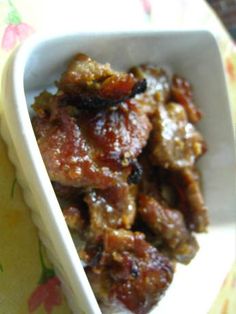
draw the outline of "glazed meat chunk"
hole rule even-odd
[[[84,228],[85,222],[81,214],[81,213],[80,209],[75,206],[69,206],[63,209],[63,214],[68,227],[72,231],[81,232]]]
[[[87,273],[98,300],[104,299],[106,294],[107,303],[118,302],[122,304],[129,310],[137,314],[142,314],[147,313],[160,298],[172,280],[174,268],[170,261],[165,257],[155,248],[146,242],[144,234],[137,232],[134,233],[126,230],[114,230],[110,229],[106,231],[104,238],[104,248],[99,262],[96,267],[87,267]]]
[[[171,94],[172,100],[182,105],[186,111],[188,118],[188,119],[191,123],[195,123],[199,121],[201,119],[202,115],[201,111],[196,107],[194,103],[193,98],[192,88],[189,82],[185,79],[177,75],[174,75],[172,79]]]
[[[118,108],[111,110],[100,110],[98,113],[88,112],[82,114],[80,123],[86,133],[88,139],[98,151],[100,150],[99,154],[97,158],[103,163],[104,162],[112,167],[125,167],[133,163],[142,151],[143,147],[146,145],[151,129],[151,124],[148,118],[141,110],[139,105],[134,101],[128,101],[121,104]]]
[[[136,94],[143,92],[146,88],[146,81],[136,79],[132,73],[117,72],[112,69],[108,63],[104,64],[99,63],[84,54],[77,54],[70,63],[66,71],[62,76],[58,84],[59,89],[63,91],[68,95],[72,97],[72,100],[76,101],[76,106],[83,109],[95,109],[109,106],[113,106],[133,97]]]
[[[185,168],[175,171],[157,167],[151,167],[148,164],[148,159],[143,156],[140,161],[142,166],[143,172],[142,178],[139,184],[139,195],[143,194],[154,199],[164,208],[172,208],[176,209],[183,214],[185,223],[188,229],[195,232],[204,232],[207,230],[208,222],[208,210],[205,204],[200,185],[200,179],[198,171],[194,168]]]
[[[174,173],[169,177],[172,177],[172,183],[176,190],[179,198],[179,202],[178,206],[183,213],[185,217],[188,226],[190,230],[197,232],[206,232],[208,224],[208,211],[203,198],[200,186],[200,181],[198,172],[195,169],[187,168],[179,172]]]
[[[90,192],[85,195],[84,199],[88,206],[90,215],[90,230],[92,234],[97,236],[103,233],[105,228],[111,228],[116,229],[121,228],[130,229],[134,222],[136,211],[136,204],[135,199],[137,191],[136,187],[133,185],[128,185],[127,183],[123,183],[111,188],[104,190],[94,190]]]
[[[150,229],[155,234],[168,246],[171,257],[176,259],[179,262],[186,264],[188,264],[198,251],[198,245],[194,237],[190,233],[186,227],[183,215],[180,211],[165,206],[159,201],[153,197],[143,194],[139,194],[138,211],[142,220],[143,220]]]
[[[65,108],[59,108],[57,115],[57,119],[52,121],[48,117],[42,118],[37,117],[33,120],[33,124],[40,150],[48,172],[50,179],[63,185],[78,187],[83,187],[92,186],[101,188],[114,185],[119,180],[122,175],[121,172],[112,172],[107,166],[99,166],[93,158],[94,153],[83,135],[82,131],[75,118],[70,115]]]
[[[114,108],[111,110],[102,110],[98,112],[81,112],[70,106],[60,106],[60,97],[57,104],[52,107],[51,111],[44,113],[40,112],[33,120],[33,125],[40,150],[51,180],[69,186],[84,188],[96,188],[105,189],[127,179],[132,170],[132,163],[140,153],[146,144],[151,128],[148,118],[141,112],[136,104],[132,102],[123,103],[119,108]],[[37,109],[39,105],[37,101]]]
[[[166,72],[162,69],[152,65],[142,65],[135,67],[131,68],[130,71],[139,79],[145,79],[147,83],[147,88],[145,92],[141,94],[136,96],[136,98],[140,103],[143,109],[146,113],[150,115],[154,113],[159,102],[164,103],[169,99],[170,95],[170,83]]]
[[[205,144],[203,139],[199,132],[194,127],[190,122],[189,124],[184,108],[180,105],[176,103],[169,103],[165,105],[159,104],[156,113],[152,120],[153,126],[153,130],[150,141],[151,159],[154,164],[167,169],[176,170],[182,169],[188,167],[192,167],[196,161],[205,151]]]

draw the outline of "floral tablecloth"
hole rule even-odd
[[[111,0],[88,1],[76,0],[59,1],[51,0],[0,0],[0,74],[7,59],[16,46],[32,34],[36,32],[85,31],[98,30],[171,29],[196,29],[203,28],[211,30],[216,36],[221,50],[227,76],[229,93],[232,106],[233,121],[236,122],[236,49],[231,39],[220,22],[204,1],[200,0],[128,0],[111,1]],[[48,261],[46,254],[38,238],[37,231],[31,221],[29,208],[25,205],[20,188],[15,178],[14,168],[8,160],[6,147],[0,137],[0,314],[53,313],[71,313],[61,290],[60,283],[54,272],[53,268]],[[236,314],[236,265],[232,265],[212,308],[209,314]]]

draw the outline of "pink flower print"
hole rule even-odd
[[[150,0],[141,0],[143,8],[146,14],[149,16],[151,15],[151,5]]]
[[[9,24],[6,28],[2,38],[1,46],[4,50],[8,51],[15,47],[18,41],[21,42],[31,34],[33,33],[33,28],[27,24],[25,23],[20,23],[18,24]]]
[[[41,242],[39,242],[39,257],[42,269],[41,276],[37,286],[30,296],[28,302],[28,308],[30,313],[32,313],[41,305],[43,305],[45,310],[47,314],[51,314],[54,307],[62,303],[63,296],[61,290],[61,285],[59,279],[55,275],[55,273],[53,269],[46,266],[43,255],[43,248]]]
[[[23,41],[25,39],[34,32],[33,28],[29,25],[25,23],[21,23],[17,25],[16,26],[16,32],[20,41]]]
[[[33,292],[30,297],[28,301],[28,304],[29,312],[32,313],[41,305],[43,305],[46,312],[48,314],[52,313],[54,306],[60,305],[62,301],[62,295],[61,290],[60,283],[59,279],[55,276],[50,278],[44,283],[39,285]]]
[[[14,48],[18,42],[21,42],[33,32],[33,28],[29,25],[25,23],[22,22],[20,15],[18,11],[14,5],[12,0],[8,0],[8,13],[6,19],[6,23],[7,25],[4,32],[1,42],[1,46],[4,50],[8,51]]]
[[[11,49],[11,48],[15,46],[16,41],[15,30],[15,25],[8,25],[3,35],[1,45],[2,48],[7,51]]]

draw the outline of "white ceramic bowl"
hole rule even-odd
[[[1,125],[2,134],[8,144],[10,158],[15,163],[19,180],[24,189],[25,199],[32,209],[33,219],[39,230],[41,238],[46,246],[60,278],[72,309],[74,313],[101,313],[87,279],[59,206],[40,154],[30,121],[32,113],[31,106],[34,96],[44,89],[52,89],[55,81],[65,69],[67,63],[76,52],[83,52],[101,62],[108,62],[117,70],[127,70],[130,66],[146,63],[168,66],[172,71],[189,79],[194,87],[195,100],[204,114],[204,120],[198,125],[208,144],[208,151],[199,164],[202,175],[203,187],[206,203],[209,208],[211,226],[208,234],[197,236],[201,247],[197,256],[189,266],[179,266],[174,281],[156,310],[159,314],[179,313],[184,314],[206,314],[235,256],[235,207],[236,203],[235,190],[235,170],[236,160],[235,156],[233,131],[223,70],[217,44],[212,35],[204,30],[195,32],[143,32],[139,33],[75,34],[45,38],[35,37],[25,42],[11,59],[6,67],[2,85],[3,99],[3,111]]]

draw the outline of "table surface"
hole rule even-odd
[[[85,31],[94,30],[125,30],[148,29],[156,30],[175,29],[208,29],[214,33],[219,44],[225,68],[229,93],[232,109],[232,115],[234,123],[236,122],[236,49],[230,37],[219,20],[205,2],[201,0],[162,0],[158,1],[138,0],[128,0],[113,1],[107,0],[93,1],[69,0],[65,1],[45,0],[0,0],[0,76],[7,58],[21,42],[35,32]],[[66,314],[70,312],[61,290],[60,283],[54,273],[53,268],[47,259],[46,254],[38,238],[37,231],[31,220],[29,208],[25,205],[20,187],[15,178],[15,172],[7,156],[6,146],[0,137],[0,249],[0,313],[7,314],[42,313]],[[236,265],[232,265],[215,301],[209,313],[214,314],[236,314]]]

